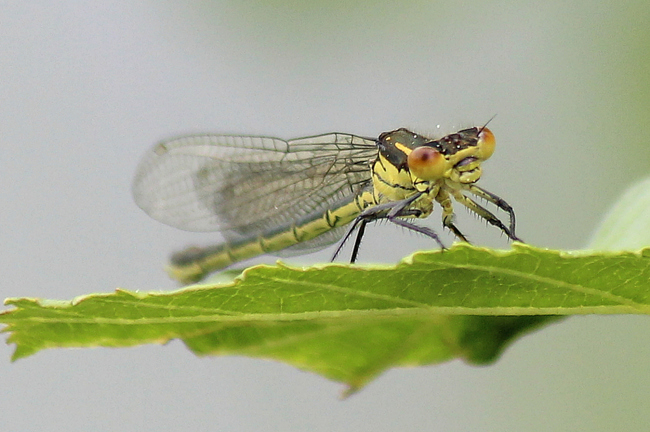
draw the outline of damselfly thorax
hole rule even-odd
[[[435,202],[441,206],[443,225],[462,241],[468,241],[454,223],[453,201],[458,202],[504,232],[511,240],[516,240],[514,211],[504,200],[476,185],[481,176],[481,164],[492,155],[495,145],[494,135],[485,127],[474,127],[434,140],[403,129],[383,133],[377,139],[334,133],[285,141],[278,138],[216,135],[185,136],[159,143],[140,163],[133,185],[134,198],[142,209],[154,218],[166,224],[190,231],[220,231],[227,241],[217,246],[190,248],[173,256],[170,271],[172,276],[184,282],[197,281],[209,273],[243,260],[267,253],[300,254],[323,248],[343,238],[335,253],[335,257],[352,234],[356,233],[351,260],[355,261],[368,222],[384,219],[432,238],[440,247],[444,247],[434,230],[415,224],[414,219],[428,217],[434,210]],[[484,199],[509,214],[509,226],[505,225],[491,212],[474,201],[471,195]]]

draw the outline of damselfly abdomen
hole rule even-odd
[[[476,185],[481,176],[481,164],[492,155],[495,145],[494,135],[485,127],[474,127],[437,139],[430,139],[404,129],[383,133],[376,140],[338,132],[286,141],[278,138],[245,136],[211,135],[186,136],[161,142],[146,155],[138,167],[133,186],[135,201],[150,216],[166,224],[189,231],[220,231],[226,239],[225,243],[211,247],[194,247],[173,255],[169,274],[183,282],[198,281],[208,273],[258,255],[277,252],[299,254],[323,248],[344,238],[335,255],[353,232],[357,232],[351,262],[355,261],[361,240],[368,222],[384,219],[432,238],[444,248],[435,231],[412,223],[414,219],[427,217],[433,212],[435,201],[441,206],[443,226],[451,230],[459,240],[468,241],[454,223],[453,199],[501,230],[512,240],[516,240],[514,211],[504,200]],[[482,198],[509,214],[508,227],[492,213],[472,199],[470,195]]]

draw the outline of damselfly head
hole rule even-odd
[[[495,148],[495,138],[493,134],[487,127],[483,126],[463,130],[451,135],[442,138],[436,142],[436,148],[441,148],[446,156],[448,161],[453,168],[447,175],[453,181],[465,184],[469,184],[477,182],[481,176],[481,166],[482,162],[490,158],[494,152]]]

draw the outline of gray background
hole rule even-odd
[[[123,2],[0,2],[0,242],[0,297],[26,296],[65,299],[91,292],[106,292],[118,287],[143,290],[175,288],[161,269],[169,253],[191,243],[217,242],[218,234],[185,233],[159,224],[140,211],[130,198],[130,182],[139,158],[159,139],[184,133],[209,132],[274,135],[286,138],[335,131],[371,136],[402,126],[431,135],[480,124],[497,115],[490,125],[499,142],[494,157],[486,165],[481,185],[507,199],[517,209],[519,235],[533,245],[570,249],[584,248],[599,220],[623,189],[646,174],[649,161],[647,131],[650,108],[650,7],[648,2],[505,2],[445,1],[441,2],[191,1],[137,1]],[[14,347],[0,348],[1,431],[271,430],[354,431],[431,430],[451,431],[646,430],[650,420],[650,322],[644,317],[576,317],[529,336],[513,345],[493,367],[475,368],[456,361],[441,366],[391,370],[345,402],[338,399],[343,386],[275,362],[242,358],[196,358],[179,343],[123,349],[51,349],[15,363],[8,362]],[[372,226],[359,259],[366,262],[392,262],[432,242],[390,226]],[[498,232],[460,210],[458,222],[476,243],[506,248],[507,244]],[[293,263],[324,261],[332,250],[293,259]],[[428,225],[440,229],[439,212]]]

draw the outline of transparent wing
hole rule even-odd
[[[137,170],[132,189],[136,203],[153,218],[171,226],[190,231],[221,231],[227,239],[232,239],[260,235],[282,226],[328,210],[337,203],[357,194],[370,184],[370,164],[377,152],[375,141],[348,134],[334,133],[286,141],[276,138],[262,137],[209,135],[189,136],[158,143],[142,160]],[[337,240],[316,238],[301,247],[318,248]]]

